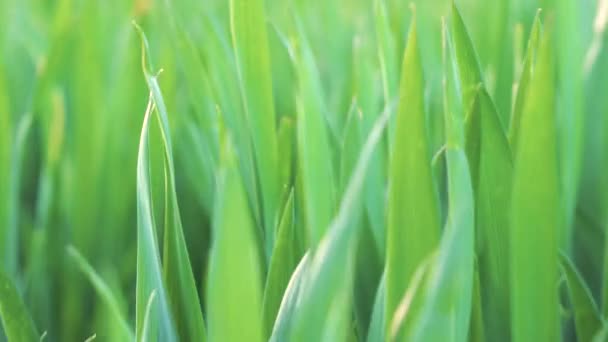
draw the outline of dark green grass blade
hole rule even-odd
[[[591,341],[594,336],[600,331],[604,323],[602,319],[598,308],[587,285],[571,260],[562,252],[560,255],[560,265],[567,282],[571,301],[572,309],[574,312],[574,319],[577,337],[578,341]]]
[[[403,61],[401,87],[395,129],[395,136],[389,170],[387,252],[386,271],[386,308],[385,317],[392,317],[410,281],[412,275],[422,260],[437,246],[439,239],[439,219],[437,197],[431,168],[426,119],[423,102],[423,91],[424,87],[421,62],[418,49],[416,25],[414,20],[411,27]],[[390,320],[385,320],[387,330]],[[409,330],[406,323],[403,331]]]
[[[152,75],[144,60],[143,69],[153,102],[156,108],[157,118],[159,124],[164,154],[165,186],[165,209],[163,267],[163,277],[167,292],[167,296],[173,313],[174,322],[180,339],[203,341],[207,338],[196,287],[186,246],[175,188],[175,177],[173,151],[170,132],[167,109],[158,83],[157,76]],[[147,48],[146,38],[141,30],[143,46]]]
[[[514,167],[511,224],[511,301],[512,337],[514,341],[545,341],[558,339],[559,333],[557,280],[558,250],[558,238],[562,225],[560,218],[560,200],[556,150],[556,141],[554,75],[550,34],[545,33],[541,39],[535,70],[529,86],[529,92],[525,102],[519,131],[518,146],[514,161]]]
[[[479,275],[481,279],[481,293],[488,335],[494,339],[509,340],[510,325],[509,318],[509,213],[513,167],[509,145],[493,103],[485,89],[481,89],[473,103],[470,113],[465,123],[467,128],[466,137],[466,152],[472,171],[476,200],[476,251],[479,262]]]
[[[261,189],[263,216],[265,231],[265,241],[266,255],[269,259],[274,241],[275,219],[278,200],[278,164],[275,113],[273,100],[271,72],[266,23],[263,0],[230,0],[230,17],[232,37],[239,73],[241,89],[247,119],[252,139],[258,178]]]
[[[264,290],[263,307],[263,317],[265,333],[265,338],[269,337],[286,288],[290,279],[292,273],[296,266],[295,242],[294,201],[294,193],[293,189],[290,193],[282,214],[272,255],[268,274]]]
[[[5,333],[9,341],[37,342],[40,338],[33,321],[13,282],[4,271],[0,269],[0,316]]]
[[[234,152],[230,141],[226,137],[222,152],[222,167],[218,182],[218,200],[214,217],[213,241],[210,259],[207,294],[209,323],[209,340],[214,341],[250,341],[255,342],[263,340],[262,304],[262,270],[260,266],[260,253],[255,236],[255,228],[240,175],[237,170]]]

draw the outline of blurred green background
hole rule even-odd
[[[166,100],[174,145],[177,192],[190,258],[203,301],[216,181],[218,135],[216,123],[218,115],[233,132],[239,158],[247,159],[248,141],[232,118],[243,116],[230,33],[228,0],[0,0],[0,265],[19,288],[38,329],[46,334],[46,341],[81,341],[94,334],[102,341],[124,340],[123,332],[94,289],[65,251],[70,244],[80,251],[109,286],[124,316],[132,323],[135,311],[136,247],[136,174],[137,148],[148,92],[141,68],[141,43],[131,21],[139,23],[148,36],[154,66],[164,70],[159,79]],[[597,300],[600,296],[605,233],[608,217],[608,95],[608,50],[604,47],[607,37],[594,25],[600,4],[595,0],[461,0],[456,1],[474,42],[489,89],[506,126],[511,109],[513,85],[519,77],[526,41],[537,9],[542,7],[545,20],[555,29],[558,76],[558,126],[564,210],[573,233],[567,245]],[[373,12],[375,0],[265,0],[277,126],[295,116],[294,75],[282,36],[293,29],[292,11],[299,13],[321,75],[322,90],[336,139],[342,138],[353,96],[372,111],[380,111],[382,95]],[[432,152],[443,145],[442,120],[441,18],[450,12],[450,0],[420,0],[416,2],[419,40],[426,82],[425,103],[431,122]],[[408,1],[385,0],[395,53],[386,59],[399,71],[411,16]],[[157,123],[152,123],[151,142],[153,197],[164,198],[160,136]],[[239,165],[246,188],[256,181],[244,161]],[[382,270],[382,253],[368,267],[376,282]],[[363,84],[358,73],[367,62],[374,71]],[[155,213],[163,213],[162,199],[154,202]],[[387,76],[397,86],[399,72]],[[182,33],[190,44],[183,44]]]

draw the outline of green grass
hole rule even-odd
[[[412,4],[394,0],[207,0],[58,0],[3,0],[0,7],[0,342],[7,341],[496,341],[606,341],[608,334],[608,100],[605,94],[608,83],[608,7],[605,0],[414,0]]]

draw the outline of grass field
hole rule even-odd
[[[394,0],[0,0],[0,341],[420,341],[608,341],[608,67],[608,0],[420,0],[411,2]]]

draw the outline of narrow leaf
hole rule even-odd
[[[557,277],[558,239],[561,223],[559,219],[560,207],[560,200],[556,150],[556,139],[554,75],[550,35],[545,33],[541,39],[535,70],[531,80],[521,119],[517,150],[515,154],[511,220],[511,301],[512,337],[514,341],[540,341],[557,340],[559,335]]]
[[[39,341],[40,336],[37,331],[33,321],[15,285],[5,272],[0,269],[0,316],[5,333],[9,341],[14,341],[35,342]]]
[[[387,253],[386,270],[386,307],[385,317],[392,317],[409,283],[414,272],[422,260],[437,246],[439,239],[439,219],[437,197],[432,173],[427,130],[426,115],[424,111],[423,96],[424,87],[421,63],[417,40],[416,22],[412,21],[403,62],[401,85],[395,130],[395,139],[392,149],[389,172]],[[407,321],[403,331],[409,330]],[[391,320],[386,320],[386,330]]]
[[[574,314],[574,319],[577,338],[580,341],[591,341],[596,333],[601,330],[603,323],[599,310],[594,300],[590,291],[581,275],[577,270],[572,261],[562,252],[560,255],[560,264],[566,278]]]

